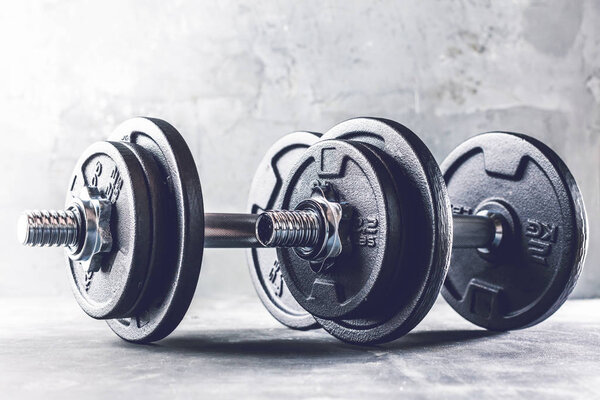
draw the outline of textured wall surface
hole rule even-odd
[[[599,296],[600,288],[600,184],[600,1],[400,1],[329,2],[323,0],[302,2],[253,1],[242,5],[236,2],[150,1],[14,1],[3,5],[0,15],[0,137],[0,227],[2,258],[0,262],[0,295],[15,296],[69,294],[61,250],[30,250],[19,247],[15,238],[15,222],[22,208],[62,207],[68,178],[81,151],[93,141],[104,139],[119,122],[136,115],[156,116],[170,121],[184,134],[194,152],[202,181],[207,211],[235,212],[245,209],[247,191],[256,164],[270,144],[285,133],[300,129],[324,131],[336,123],[354,116],[380,116],[398,120],[419,134],[440,162],[451,149],[470,136],[488,130],[518,130],[544,140],[564,158],[580,184],[588,209],[592,236],[585,272],[575,293],[580,297]],[[252,292],[243,251],[210,250],[206,252],[198,295],[226,295]]]

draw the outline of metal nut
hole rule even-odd
[[[112,236],[110,232],[111,207],[111,203],[107,200],[103,198],[97,188],[93,187],[84,187],[78,196],[73,196],[69,209],[74,211],[79,218],[80,234],[80,239],[77,247],[71,247],[67,248],[67,254],[69,258],[80,263],[86,272],[95,272],[99,270],[102,253],[110,251],[112,247]]]

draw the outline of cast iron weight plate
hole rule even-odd
[[[135,305],[141,295],[142,287],[147,275],[149,260],[148,244],[150,240],[150,226],[147,218],[137,218],[138,215],[150,215],[151,211],[148,196],[148,188],[144,179],[144,173],[134,153],[123,143],[98,142],[86,149],[78,161],[73,173],[66,202],[69,207],[72,196],[78,196],[84,187],[96,187],[101,195],[112,203],[110,226],[113,242],[111,252],[102,255],[100,271],[86,273],[79,262],[67,258],[73,291],[77,301],[85,312],[93,318],[104,319],[128,314]]]
[[[293,209],[300,203],[311,196],[315,184],[329,188],[331,199],[345,205],[351,212],[340,222],[340,230],[349,232],[341,246],[347,250],[339,256],[325,269],[299,257],[295,249],[281,248],[276,252],[284,267],[282,271],[290,292],[302,307],[316,317],[331,319],[345,317],[349,315],[371,315],[374,308],[379,309],[386,298],[386,294],[396,289],[393,282],[396,275],[397,257],[401,240],[405,233],[402,229],[398,191],[392,174],[376,149],[358,141],[324,140],[318,142],[305,151],[286,180],[278,208]]]
[[[146,151],[138,145],[127,142],[117,142],[128,147],[136,157],[143,171],[146,184],[148,188],[148,195],[151,213],[148,217],[149,221],[151,238],[147,245],[149,254],[149,264],[147,270],[146,279],[142,285],[142,291],[140,297],[131,311],[123,315],[117,316],[120,318],[126,316],[135,315],[146,307],[149,300],[153,298],[155,289],[150,287],[154,277],[162,262],[165,255],[165,248],[160,244],[164,242],[165,224],[169,223],[166,219],[166,214],[164,210],[166,190],[165,191],[166,183],[160,179],[160,172],[156,163],[150,153]]]
[[[440,170],[434,158],[422,141],[406,127],[391,120],[371,118],[356,118],[339,124],[324,134],[321,140],[333,139],[359,141],[370,145],[383,151],[389,159],[389,166],[394,173],[401,197],[402,209],[403,232],[409,232],[398,245],[402,250],[396,264],[397,274],[396,282],[397,288],[390,293],[386,304],[370,318],[342,319],[316,319],[331,334],[346,342],[369,344],[391,341],[409,332],[421,321],[433,305],[444,280],[449,262],[452,238],[452,225],[449,200]]]
[[[156,163],[160,172],[160,178],[150,177],[148,179],[160,179],[164,184],[165,189],[163,217],[169,222],[163,225],[164,239],[162,244],[165,253],[150,279],[148,290],[152,293],[152,301],[130,318],[118,319],[107,321],[112,330],[123,339],[134,342],[153,342],[165,337],[175,329],[182,319],[190,304],[198,281],[203,251],[204,235],[204,214],[200,181],[192,155],[184,140],[177,130],[165,121],[147,118],[135,118],[122,123],[111,136],[111,140],[118,140],[135,144],[151,155]]]
[[[294,329],[313,329],[319,327],[313,317],[301,307],[290,293],[285,284],[275,248],[254,248],[247,251],[249,269],[255,289],[265,307],[282,324]],[[321,135],[316,133],[300,131],[291,133],[276,141],[268,150],[258,166],[251,185],[248,203],[249,212],[257,213],[275,208],[284,180],[289,174],[293,166],[307,148],[316,142]]]
[[[484,255],[475,249],[453,249],[451,267],[444,285],[443,296],[456,311],[468,320],[482,327],[494,330],[509,330],[523,328],[537,324],[552,315],[564,302],[573,289],[581,271],[586,250],[587,234],[586,214],[581,194],[573,177],[558,155],[541,142],[521,134],[501,132],[492,132],[475,136],[459,146],[445,159],[442,166],[454,212],[471,214],[483,210],[499,212],[509,221],[513,231],[501,255]]]

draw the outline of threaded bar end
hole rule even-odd
[[[69,209],[67,210],[37,210],[25,212],[19,219],[18,228],[18,239],[23,245],[41,247],[75,246],[78,242],[79,228],[79,220],[74,210]]]
[[[268,211],[260,215],[256,223],[256,235],[259,241],[263,246],[272,247],[313,247],[320,243],[320,239],[322,230],[322,224],[319,214],[313,211]]]

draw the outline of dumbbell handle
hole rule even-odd
[[[257,236],[256,224],[259,214],[236,214],[206,213],[205,218],[205,247],[212,248],[239,248],[264,247]],[[492,218],[482,215],[453,215],[454,232],[453,239],[453,248],[489,248],[494,242],[499,240],[499,233],[498,226]],[[297,227],[297,230],[306,228]]]
[[[243,248],[264,247],[259,241],[256,232],[256,224],[259,214],[237,214],[215,213],[207,213],[204,215],[205,231],[205,239],[204,246],[208,248]]]
[[[288,237],[284,247],[309,246],[316,240],[315,235],[307,235],[306,232],[317,232],[320,228],[320,220],[310,218],[310,213],[303,211],[269,211],[262,214],[208,213],[204,214],[205,222],[205,247],[214,248],[238,248],[269,247],[264,243],[269,241],[269,237]],[[24,245],[35,247],[78,247],[82,232],[88,231],[76,209],[69,208],[64,210],[37,210],[24,212],[19,220],[17,228],[18,240]],[[261,243],[257,229],[257,222],[262,215],[275,218],[286,223],[273,226],[269,233],[264,233],[263,243]]]
[[[488,248],[498,244],[502,234],[501,226],[493,217],[482,215],[453,215],[453,248]]]

